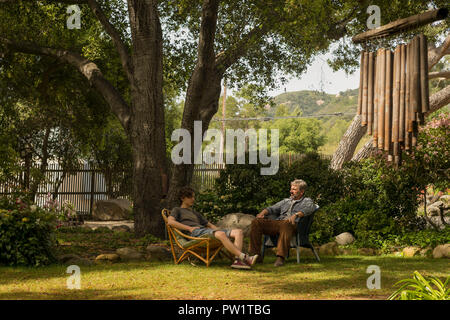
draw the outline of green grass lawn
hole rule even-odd
[[[273,267],[274,257],[267,257],[264,264],[255,266],[253,270],[234,270],[229,267],[229,261],[219,259],[208,268],[202,265],[194,266],[186,262],[178,265],[168,262],[143,262],[107,264],[88,266],[81,266],[81,290],[68,290],[66,284],[67,279],[66,266],[59,265],[37,268],[13,267],[0,267],[0,299],[163,299],[167,300],[178,299],[296,299],[386,299],[394,290],[393,285],[398,280],[411,277],[413,271],[417,270],[424,275],[434,275],[443,279],[449,275],[448,259],[405,258],[386,256],[379,257],[353,256],[341,256],[337,257],[324,257],[319,264],[311,258],[306,258],[298,265],[294,259],[290,259],[286,265],[280,268]],[[381,270],[381,290],[369,290],[366,286],[367,279],[370,275],[365,272],[369,265],[378,265]]]
[[[255,265],[253,270],[239,270],[231,269],[229,260],[216,259],[208,269],[203,263],[195,266],[186,261],[179,265],[174,265],[173,261],[163,262],[127,262],[94,264],[90,266],[81,266],[81,290],[68,290],[67,283],[70,274],[66,273],[67,265],[54,265],[36,268],[0,266],[0,299],[161,299],[165,300],[182,299],[242,299],[246,300],[269,299],[385,299],[396,289],[392,286],[399,280],[412,277],[412,273],[416,270],[423,275],[433,275],[445,280],[449,275],[448,259],[406,258],[391,256],[356,256],[321,257],[321,262],[317,262],[311,257],[304,257],[299,265],[294,257],[290,258],[284,267],[276,268],[272,265],[275,259],[272,255],[266,257],[264,264]],[[132,233],[121,232],[61,229],[58,233],[58,255],[72,253],[93,260],[99,253],[112,253],[119,247],[131,246],[141,250],[155,239],[147,238],[136,239]],[[366,286],[367,278],[371,275],[365,272],[370,265],[378,265],[381,271],[381,290],[369,290]]]

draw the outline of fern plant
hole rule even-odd
[[[438,277],[431,276],[427,279],[421,275],[418,271],[415,271],[412,279],[406,279],[398,281],[395,286],[401,285],[387,300],[450,300],[450,289],[448,285],[450,281],[450,277],[448,276],[444,284]]]

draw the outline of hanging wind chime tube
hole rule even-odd
[[[362,109],[362,119],[361,123],[362,127],[367,125],[367,120],[368,100],[368,78],[369,74],[368,70],[369,66],[369,55],[367,51],[364,51],[364,55],[363,74],[363,82]]]
[[[393,85],[394,83],[393,90],[393,103],[392,126],[392,135],[391,133],[392,138],[391,142],[393,143],[393,154],[395,163],[399,163],[399,123],[400,89],[401,67],[401,48],[399,45],[394,52],[394,68]]]
[[[406,47],[403,43],[400,47],[400,62],[399,60],[400,66],[400,84],[399,115],[399,142],[402,143],[404,142],[405,130],[405,105],[406,83]]]
[[[381,48],[379,53],[380,57],[380,66],[379,89],[379,94],[378,117],[378,149],[382,150],[384,147],[384,141],[385,109],[385,88],[386,66],[386,62],[385,49]]]
[[[411,45],[410,43],[406,45],[406,76],[405,80],[406,84],[405,101],[405,111],[404,134],[404,142],[405,150],[410,150],[410,114],[411,116],[410,107],[411,106],[410,99],[410,88],[411,68],[410,64],[411,56]]]
[[[379,87],[378,83],[379,73],[379,58],[378,54],[375,55],[374,68],[374,88],[373,93],[374,95],[373,102],[372,130],[373,140],[372,145],[375,149],[377,146],[378,140],[377,142],[378,134],[377,128],[378,114],[378,87]]]
[[[392,111],[392,53],[389,49],[385,51],[386,55],[386,60],[385,65],[386,63],[385,86],[385,106],[384,113],[385,111],[384,120],[384,151],[387,151],[390,155],[391,147],[391,143]]]
[[[360,115],[362,114],[362,105],[363,89],[363,85],[362,87],[364,76],[364,59],[365,53],[364,49],[361,53],[360,62],[360,82],[358,100],[358,105],[357,114]]]
[[[369,62],[368,71],[368,91],[367,112],[367,122],[368,126],[367,131],[369,135],[372,135],[373,127],[373,121],[374,99],[374,76],[375,72],[374,67],[374,54],[373,52],[369,52],[368,58]]]
[[[414,56],[413,54],[414,60],[414,71],[413,73],[415,90],[414,99],[415,104],[412,106],[414,107],[415,119],[416,120],[413,124],[412,141],[412,146],[417,146],[418,130],[418,125],[424,123],[420,120],[422,119],[421,104],[421,93],[420,70],[420,43],[419,36],[416,36],[413,41],[414,45]]]
[[[420,43],[420,74],[421,96],[421,109],[423,115],[429,111],[429,94],[428,71],[428,51],[427,38],[421,33],[419,37]]]

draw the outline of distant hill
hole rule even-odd
[[[322,153],[330,155],[334,153],[343,135],[347,129],[356,113],[358,97],[358,89],[354,89],[336,94],[329,94],[321,92],[304,90],[303,91],[287,92],[279,95],[274,98],[275,107],[268,110],[269,115],[275,115],[278,107],[283,105],[291,112],[300,109],[303,116],[312,116],[322,114],[339,113],[348,113],[351,115],[339,116],[328,116],[319,118],[322,122],[322,131],[327,140],[326,144],[318,150]],[[361,147],[369,138],[367,134],[361,141],[357,148]]]
[[[349,113],[355,113],[356,111],[358,96],[358,89],[354,89],[336,94],[328,94],[323,92],[303,90],[304,91],[287,92],[279,95],[274,98],[275,105],[286,105],[292,112],[296,107],[300,108],[305,116],[327,113],[334,113],[338,112]]]

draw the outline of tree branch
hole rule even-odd
[[[437,92],[431,96],[429,101],[430,103],[430,109],[425,115],[425,117],[432,113],[433,112],[449,104],[450,102],[450,84],[443,89]]]
[[[433,48],[429,49],[428,54],[428,69],[431,70],[433,66],[437,64],[442,57],[448,54],[450,54],[450,36],[449,34],[441,46],[437,48]]]
[[[70,52],[66,50],[45,47],[41,47],[35,43],[25,42],[16,42],[6,38],[0,37],[0,43],[4,44],[11,51],[29,54],[51,56],[55,57],[59,60],[70,64],[78,69],[80,73],[84,75],[89,82],[100,92],[120,121],[124,128],[127,129],[130,117],[129,107],[121,95],[102,74],[97,65],[91,61],[86,59],[75,53]]]
[[[214,44],[215,34],[217,23],[218,8],[219,4],[219,0],[204,0],[202,7],[202,14],[200,30],[199,38],[198,55],[198,65],[202,68],[214,62],[215,55],[214,50]]]
[[[122,39],[120,33],[116,29],[109,21],[97,1],[93,0],[86,0],[89,6],[98,19],[105,29],[105,30],[112,39],[119,54],[121,60],[122,66],[132,86],[134,82],[133,73],[133,69],[128,49]]]
[[[440,72],[430,72],[428,75],[428,79],[436,79],[434,78],[449,79],[450,77],[450,71],[442,71]]]
[[[220,52],[216,57],[216,61],[215,63],[216,67],[223,71],[225,71],[240,58],[246,54],[248,50],[255,41],[265,35],[269,31],[265,24],[263,24],[256,26],[231,47],[228,50]]]

